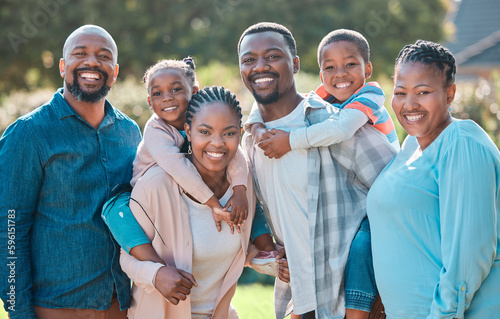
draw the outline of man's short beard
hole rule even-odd
[[[257,103],[264,105],[266,105],[274,103],[278,101],[280,97],[280,94],[278,88],[270,94],[266,96],[261,96],[257,94],[253,88],[252,89],[252,93]]]
[[[104,80],[104,84],[100,88],[99,90],[92,92],[84,92],[81,88],[78,82],[78,72],[85,70],[83,69],[75,69],[73,72],[73,85],[66,81],[65,80],[67,90],[79,101],[81,102],[96,103],[103,99],[108,93],[111,87],[106,85],[108,79],[108,75],[104,72],[98,72],[102,75]]]

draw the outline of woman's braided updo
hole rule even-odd
[[[408,62],[417,62],[428,65],[434,65],[438,67],[438,69],[444,72],[446,79],[446,87],[451,86],[455,81],[456,66],[453,54],[447,49],[438,43],[422,40],[418,40],[413,44],[407,45],[400,51],[395,63],[395,70],[402,64]]]
[[[223,87],[211,86],[213,87],[207,87],[200,89],[197,93],[193,95],[188,105],[186,113],[186,122],[190,127],[192,122],[193,118],[201,108],[204,104],[205,105],[216,102],[224,102],[232,108],[236,114],[239,120],[239,125],[241,128],[241,123],[242,115],[241,108],[237,99],[235,95],[228,90]]]

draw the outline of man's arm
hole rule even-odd
[[[10,318],[36,318],[32,302],[32,288],[30,245],[30,231],[43,176],[42,166],[34,138],[29,126],[24,121],[17,121],[7,129],[0,140],[0,179],[3,183],[0,189],[0,222],[2,226],[0,230],[2,240],[0,244],[0,282],[1,296],[4,303],[4,308],[9,312]]]

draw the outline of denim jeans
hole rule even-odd
[[[345,292],[346,296],[345,307],[349,309],[355,309],[370,312],[374,302],[378,294],[378,291],[375,282],[372,258],[371,247],[370,228],[368,218],[365,217],[351,245],[349,256],[346,266],[344,284],[345,282]]]

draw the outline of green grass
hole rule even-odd
[[[243,285],[238,285],[232,303],[241,319],[274,319],[273,294],[273,285],[264,285],[256,283],[255,284]],[[3,304],[0,299],[1,310],[0,308],[0,319],[9,319],[3,308]]]
[[[253,284],[245,285],[238,285],[236,291],[234,298],[232,299],[232,303],[238,314],[240,319],[271,319],[275,318],[274,314],[273,297],[273,285],[264,285],[257,283]]]
[[[8,319],[8,315],[7,314],[4,310],[3,305],[3,303],[0,299],[0,319]]]

